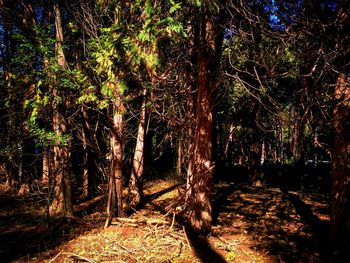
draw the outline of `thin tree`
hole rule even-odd
[[[53,106],[53,129],[58,140],[54,147],[54,186],[53,201],[49,210],[53,213],[62,213],[68,217],[73,217],[72,193],[71,192],[71,161],[70,159],[71,143],[69,139],[62,143],[62,139],[67,133],[67,129],[66,110],[69,104],[67,96],[62,90],[61,93],[55,85],[52,91],[54,99]],[[55,2],[54,6],[56,39],[55,47],[57,64],[62,70],[67,69],[67,63],[63,49],[64,38],[63,31],[61,11],[59,4]],[[58,97],[62,100],[60,104],[58,104]]]

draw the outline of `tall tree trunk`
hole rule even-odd
[[[89,144],[91,143],[91,139],[90,130],[90,124],[88,120],[88,115],[86,110],[83,105],[81,108],[82,118],[82,122],[83,126],[82,133],[83,155],[83,194],[82,198],[86,198],[91,195],[90,179],[93,175],[93,169],[91,169],[92,166],[95,160],[90,159],[91,152],[91,147]]]
[[[111,154],[110,159],[109,188],[107,208],[107,219],[105,225],[106,228],[110,223],[110,220],[115,217],[124,217],[122,198],[123,174],[122,175],[123,155],[123,143],[122,139],[124,124],[123,120],[124,104],[117,90],[117,86],[116,84],[115,100],[113,104],[113,118],[111,138]]]
[[[201,61],[199,67],[199,75],[200,75],[197,99],[196,112],[196,131],[194,145],[194,151],[192,163],[193,163],[193,168],[190,185],[192,189],[191,192],[190,220],[192,228],[197,232],[210,232],[212,219],[211,197],[212,169],[211,155],[212,145],[211,141],[212,125],[212,100],[210,90],[206,85],[207,81],[207,71],[205,67],[205,61]]]
[[[225,142],[224,157],[225,160],[230,161],[232,160],[232,149],[234,133],[235,128],[233,123],[230,123],[229,128],[229,133]]]
[[[334,122],[334,142],[332,160],[333,171],[331,203],[331,243],[334,247],[336,253],[334,254],[348,255],[350,247],[350,83],[350,74],[345,75],[343,74],[339,76],[335,92],[335,97],[338,102],[335,107],[333,112]]]
[[[82,118],[82,122],[83,130],[82,128],[83,160],[83,193],[82,198],[92,197],[92,196],[97,189],[97,174],[99,169],[98,164],[100,158],[97,152],[101,151],[97,134],[96,135],[97,130],[94,131],[91,127],[91,121],[89,115],[89,113],[84,106],[81,107]]]
[[[177,155],[177,164],[176,166],[177,176],[180,177],[182,176],[182,142],[183,144],[182,139],[182,137],[181,134],[178,140]]]
[[[146,109],[146,93],[148,89],[144,88],[142,102],[141,106],[139,123],[135,149],[134,154],[130,179],[129,184],[129,205],[136,208],[140,204],[142,196],[142,180],[141,182],[144,166],[144,158],[145,136],[145,131]]]
[[[349,5],[348,1],[341,0],[338,5],[338,39],[336,48],[339,50],[340,58],[339,62],[342,74],[339,75],[335,88],[335,94],[336,104],[333,111],[334,125],[334,132],[332,158],[332,168],[333,176],[332,181],[331,210],[330,241],[333,246],[334,252],[333,256],[339,258],[334,258],[334,262],[338,259],[349,257],[350,252],[350,71],[349,66],[350,48],[350,37],[348,33],[350,28],[350,18]]]
[[[195,23],[193,18],[189,25],[189,60],[190,62],[186,64],[186,70],[185,75],[186,83],[188,87],[187,102],[187,110],[186,123],[185,123],[187,135],[186,139],[187,145],[186,154],[187,163],[185,164],[187,167],[186,192],[185,199],[185,206],[189,205],[192,193],[192,188],[191,184],[193,179],[193,155],[195,132],[195,103],[196,81],[196,73],[193,66],[196,64],[197,57],[196,54],[196,45],[198,42],[197,36],[198,28],[198,23]],[[190,8],[190,13],[196,12],[195,8]]]
[[[303,139],[304,135],[304,129],[306,120],[306,116],[305,114],[301,114],[299,113],[299,109],[294,109],[292,112],[293,125],[292,126],[292,138],[291,144],[292,148],[292,152],[295,163],[297,164],[303,161],[304,155]]]
[[[88,197],[89,195],[89,168],[88,170],[89,162],[88,146],[87,137],[88,137],[85,129],[83,127],[82,136],[83,154],[83,189],[82,198],[84,199]]]
[[[186,189],[185,204],[186,206],[190,204],[190,200],[192,195],[192,184],[194,171],[193,173],[194,150],[195,126],[196,124],[194,120],[195,120],[194,100],[192,92],[191,92],[187,101],[188,109],[188,120],[190,120],[187,125],[187,133],[188,138],[187,147],[187,159],[188,157],[187,166],[187,170]],[[191,90],[193,87],[190,86]]]
[[[43,151],[42,156],[42,182],[46,184],[49,182],[51,167],[51,153],[49,148],[45,148]]]
[[[198,38],[196,53],[197,61],[196,83],[197,89],[195,111],[195,134],[193,149],[193,155],[190,157],[188,173],[188,184],[191,189],[189,193],[189,198],[187,198],[187,206],[189,210],[189,218],[192,230],[205,235],[211,231],[212,216],[211,197],[212,173],[213,168],[212,159],[212,127],[213,123],[212,112],[212,95],[216,87],[216,75],[219,63],[218,62],[222,40],[222,34],[220,33],[218,17],[207,11],[200,16]]]
[[[265,163],[266,157],[266,134],[264,134],[261,144],[261,150],[260,165],[263,165]]]
[[[54,177],[53,181],[54,186],[53,201],[49,210],[53,213],[63,214],[68,217],[73,217],[73,208],[71,194],[71,165],[70,160],[71,144],[68,140],[67,145],[63,145],[62,142],[57,142],[54,148]],[[61,97],[62,101],[59,106],[56,101],[53,104],[53,129],[57,137],[61,139],[63,135],[67,135],[67,125],[65,117],[68,104],[68,99],[66,94],[60,94],[60,93],[55,86],[53,89],[53,97]],[[54,5],[55,17],[56,41],[55,47],[57,64],[64,69],[68,67],[63,49],[63,30],[61,16],[61,11],[59,6],[57,3]]]
[[[6,87],[8,92],[8,116],[7,127],[8,131],[7,142],[11,147],[9,148],[13,148],[13,143],[16,142],[17,133],[15,128],[14,119],[15,114],[14,113],[14,98],[11,73],[6,71],[5,75],[5,79],[7,83]],[[5,189],[10,191],[14,191],[17,183],[18,183],[18,174],[16,170],[16,155],[14,150],[10,149],[10,151],[8,154],[7,169],[6,178]]]

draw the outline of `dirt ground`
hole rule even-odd
[[[206,239],[199,239],[185,231],[184,227],[177,220],[182,208],[177,201],[179,196],[183,196],[183,186],[171,181],[158,180],[150,182],[145,185],[146,202],[143,208],[132,213],[127,219],[115,220],[111,226],[104,230],[105,214],[102,202],[94,208],[79,214],[81,218],[69,222],[65,220],[47,220],[45,209],[46,200],[38,194],[31,194],[20,196],[6,193],[0,185],[0,262],[325,262],[327,257],[327,238],[329,219],[329,208],[327,198],[319,194],[295,192],[278,188],[264,187],[251,187],[247,185],[221,182],[214,185],[213,200],[213,212],[214,224],[212,234]]]

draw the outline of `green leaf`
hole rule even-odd
[[[123,95],[127,90],[128,92],[128,87],[126,82],[122,80],[118,82],[118,89],[120,93],[121,94]]]

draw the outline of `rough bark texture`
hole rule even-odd
[[[195,109],[194,98],[196,87],[196,73],[193,66],[196,64],[197,57],[196,54],[197,54],[195,45],[198,44],[197,31],[198,33],[198,25],[192,17],[192,20],[189,24],[189,42],[188,46],[189,50],[189,63],[186,64],[186,70],[185,74],[186,82],[188,87],[187,102],[187,110],[186,123],[185,121],[187,136],[186,140],[187,144],[186,147],[187,163],[185,164],[187,167],[186,194],[185,199],[185,206],[189,205],[192,193],[192,189],[191,184],[193,176],[193,154],[196,123],[194,122],[195,118]],[[191,8],[191,13],[195,12],[194,8]]]
[[[43,153],[42,154],[42,183],[43,181],[46,185],[49,181],[50,173],[50,153],[49,149],[44,149]]]
[[[333,137],[332,168],[333,176],[332,180],[331,211],[330,240],[332,245],[334,262],[340,262],[350,256],[350,71],[349,67],[350,51],[350,37],[348,33],[350,29],[350,13],[348,1],[339,1],[338,10],[338,34],[337,49],[339,52],[339,64],[341,73],[338,78],[335,88],[335,96],[336,104],[333,111],[334,124]]]
[[[140,117],[139,121],[137,137],[132,166],[132,169],[129,184],[129,205],[133,207],[137,207],[140,203],[142,198],[142,180],[141,182],[144,166],[144,157],[145,135],[145,131],[146,109],[146,101],[145,97],[146,93],[146,88],[143,93],[143,98],[140,113]]]
[[[216,88],[216,74],[218,67],[218,60],[222,39],[222,35],[219,28],[219,17],[214,15],[207,11],[204,11],[199,20],[198,36],[197,43],[195,38],[196,54],[196,86],[197,90],[195,104],[195,129],[193,149],[193,154],[190,158],[188,172],[188,186],[190,189],[188,192],[187,205],[190,214],[189,218],[192,230],[198,233],[205,235],[211,231],[212,216],[211,197],[212,173],[213,168],[212,159],[212,145],[211,141],[212,137],[212,125],[213,121],[212,114],[212,96],[213,92]]]
[[[333,160],[332,198],[331,199],[331,242],[333,245],[335,250],[335,254],[349,254],[350,244],[350,75],[340,75],[336,86],[335,97],[338,101],[334,109],[333,115],[334,117],[334,135]]]
[[[212,101],[210,91],[206,85],[208,81],[205,66],[205,62],[201,60],[199,69],[200,75],[196,111],[197,115],[196,122],[197,126],[194,145],[193,168],[193,173],[190,184],[192,188],[191,201],[191,217],[190,215],[191,225],[196,232],[207,232],[211,230],[211,224],[212,220],[211,213],[212,212],[210,196],[211,192],[212,167],[211,156],[212,145],[211,141],[212,125]]]
[[[54,153],[54,160],[53,165],[54,167],[53,172],[54,170],[52,181],[52,185],[54,186],[53,193],[53,199],[50,208],[50,214],[58,214],[63,213],[64,209],[63,192],[63,167],[61,167],[62,161],[62,154],[63,156],[62,150],[60,146],[56,144],[53,151]],[[59,121],[59,114],[57,104],[56,106],[54,102],[53,109],[53,129],[57,137],[62,137],[62,125]],[[53,96],[57,96],[57,93],[54,89]]]
[[[124,124],[123,121],[123,117],[124,107],[122,99],[118,96],[118,92],[116,90],[115,100],[113,104],[113,118],[111,138],[111,150],[110,169],[109,188],[107,208],[107,215],[108,217],[105,226],[106,227],[110,224],[110,220],[115,217],[123,217],[124,215],[122,201],[122,192],[123,176],[122,172],[123,158],[123,143],[122,139],[123,129]]]

